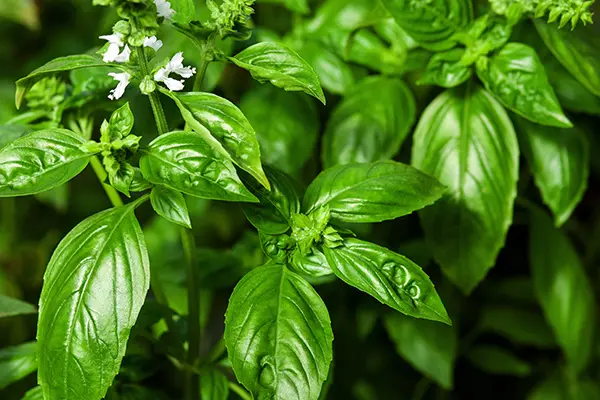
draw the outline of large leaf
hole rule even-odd
[[[155,184],[159,184],[192,196],[210,199],[230,201],[257,201],[255,197],[246,189],[240,180],[232,163],[223,155],[215,150],[199,135],[193,132],[174,131],[160,136],[150,143],[148,148],[140,159],[140,168],[145,179]]]
[[[59,186],[76,176],[85,168],[91,156],[79,147],[87,141],[82,137],[69,130],[54,128],[34,132],[13,141],[0,150],[0,197],[24,196],[43,192]]]
[[[262,42],[249,47],[238,54],[234,57],[228,59],[240,67],[249,71],[255,79],[261,82],[269,81],[274,85],[289,91],[302,91],[318,99],[325,105],[325,97],[321,88],[318,76],[309,64],[294,51],[279,43],[273,42]]]
[[[229,393],[228,379],[223,373],[216,369],[211,369],[200,374],[200,398],[203,400],[227,400]]]
[[[454,363],[457,355],[458,345],[457,333],[455,328],[430,321],[419,320],[396,313],[385,315],[384,324],[390,338],[394,344],[397,352],[416,369],[445,389],[450,389],[453,385],[453,377]]]
[[[369,164],[357,164],[339,165],[328,169],[321,173],[311,184],[307,190],[303,200],[303,208],[308,213],[322,206],[328,205],[333,219],[346,222],[376,222],[393,219],[430,205],[442,196],[444,187],[436,180],[414,168],[394,161],[381,161]]]
[[[482,310],[478,326],[481,332],[485,332],[494,333],[502,336],[517,344],[536,347],[544,349],[556,347],[556,343],[551,330],[539,312],[534,312],[519,308],[515,308],[504,306],[494,306],[492,307],[486,307]]]
[[[534,49],[521,43],[509,43],[485,63],[477,63],[477,73],[487,89],[493,93],[503,105],[525,118],[540,124],[559,127],[571,127],[572,125],[563,112],[552,87],[549,82],[543,65]]]
[[[392,158],[397,152],[415,121],[416,115],[416,107],[414,97],[409,88],[399,79],[379,76],[366,79],[353,88],[351,92],[346,95],[343,101],[334,111],[329,121],[323,140],[322,157],[325,167],[329,167],[338,164],[365,163]]]
[[[594,294],[589,280],[575,250],[569,241],[558,229],[553,226],[551,219],[539,210],[532,210],[532,222],[530,234],[530,257],[532,277],[536,294],[546,317],[554,332],[558,342],[564,351],[570,365],[577,371],[585,369],[590,357],[593,342],[596,311]]]
[[[38,380],[43,389],[45,398],[100,400],[104,397],[120,367],[131,329],[144,302],[149,285],[150,275],[148,256],[142,232],[133,210],[145,197],[137,201],[124,206],[107,210],[89,217],[76,226],[58,245],[46,269],[41,296],[37,334],[39,367]]]
[[[160,185],[154,187],[152,190],[150,199],[153,208],[159,215],[172,222],[191,229],[191,223],[189,214],[184,196],[178,191]]]
[[[517,357],[509,351],[503,348],[497,346],[483,345],[478,345],[471,349],[467,355],[469,361],[483,371],[490,374],[511,375],[522,377],[529,375],[531,371],[530,365]]]
[[[521,148],[527,159],[536,184],[540,190],[542,198],[554,214],[555,223],[558,227],[568,220],[573,211],[580,201],[587,187],[590,159],[590,145],[586,135],[577,128],[561,129],[547,127],[519,119],[517,125]]]
[[[1,318],[19,315],[34,314],[37,312],[36,308],[32,305],[23,301],[0,294],[0,318]]]
[[[255,399],[275,398],[280,399],[317,400],[323,384],[327,377],[332,356],[332,343],[333,337],[327,308],[317,293],[304,279],[280,265],[265,265],[250,272],[239,282],[230,298],[225,324],[225,340],[229,358],[238,379],[252,394]]]
[[[407,258],[388,249],[374,244],[356,239],[346,239],[343,246],[333,248],[323,247],[324,252],[329,265],[335,274],[346,283],[374,297],[381,302],[409,316],[443,322],[450,325],[451,321],[432,283],[426,273],[416,264]]]
[[[37,346],[36,342],[30,342],[11,347],[0,349],[0,390],[3,389],[10,384],[19,380],[34,372],[37,368],[37,362],[36,358]]]
[[[504,243],[506,233],[512,221],[513,202],[516,195],[518,172],[518,143],[512,124],[502,106],[485,90],[467,85],[465,89],[459,88],[444,92],[429,105],[423,114],[415,131],[412,156],[412,165],[431,175],[448,187],[446,195],[433,206],[425,209],[420,213],[422,224],[435,257],[448,277],[464,291],[469,292],[481,281],[489,269],[494,265],[497,254]]]

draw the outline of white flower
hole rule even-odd
[[[128,62],[131,54],[131,51],[127,44],[125,46],[122,52],[117,56],[114,59],[115,62],[120,63]]]
[[[169,1],[163,0],[154,0],[154,2],[157,8],[157,12],[159,17],[165,17],[165,18],[170,20],[175,12],[171,7],[171,3]]]
[[[131,52],[128,46],[126,44],[122,53],[120,48],[124,46],[123,35],[119,33],[113,33],[115,34],[101,36],[98,38],[106,40],[109,42],[109,46],[103,57],[103,62],[116,62],[121,63],[129,61],[129,59]]]
[[[170,77],[171,72],[179,75],[183,78],[189,78],[196,73],[196,69],[194,68],[183,66],[183,59],[182,52],[177,52],[165,67],[159,69],[154,76],[154,80],[158,82],[164,82],[170,91],[181,91],[184,87],[184,80],[178,80]]]
[[[163,42],[162,41],[157,39],[155,35],[151,37],[146,37],[144,40],[143,46],[145,47],[149,47],[157,51],[163,46]]]
[[[119,82],[116,88],[111,90],[108,98],[111,100],[116,100],[122,97],[130,81],[131,75],[126,72],[121,73],[109,73],[108,75],[112,77]]]

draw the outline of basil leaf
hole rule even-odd
[[[9,297],[4,295],[0,294],[0,318],[2,318],[20,315],[33,314],[37,313],[35,306],[18,299]]]
[[[121,139],[124,137],[129,135],[133,127],[134,123],[134,116],[131,110],[128,102],[116,110],[112,113],[109,121],[108,130],[109,138],[111,142],[116,139]]]
[[[363,28],[353,34],[348,45],[347,54],[347,61],[361,65],[385,75],[402,74],[406,55],[404,51],[397,52],[392,48],[388,48],[386,44],[374,33],[369,29]]]
[[[27,343],[1,349],[0,350],[0,389],[3,389],[12,383],[20,380],[33,372],[37,369],[36,353],[37,353],[37,342],[29,342]]]
[[[185,199],[183,195],[178,191],[169,188],[165,186],[160,185],[153,187],[150,198],[153,209],[160,215],[169,221],[185,227],[191,229],[191,223]]]
[[[252,202],[257,200],[244,186],[240,180],[234,167],[228,159],[211,148],[201,136],[193,132],[174,131],[160,136],[150,143],[148,148],[140,159],[140,168],[145,179],[152,183],[163,185],[191,196],[210,199],[230,201],[248,201]]]
[[[527,310],[502,306],[496,306],[492,307],[485,307],[482,311],[478,326],[481,331],[494,333],[503,336],[515,343],[528,346],[532,346],[544,349],[555,347],[556,343],[551,330],[539,312],[532,312]]]
[[[590,164],[589,143],[586,135],[576,128],[566,129],[558,129],[543,126],[519,119],[517,123],[521,148],[527,159],[536,184],[540,190],[544,202],[552,210],[556,225],[559,226],[566,222],[582,198],[587,186]]]
[[[195,5],[194,0],[169,0],[171,7],[175,12],[173,16],[173,21],[177,23],[184,24],[188,24],[195,19],[196,13]]]
[[[467,355],[468,360],[474,365],[483,371],[490,374],[511,375],[519,377],[523,377],[528,376],[531,372],[531,366],[526,362],[520,359],[506,349],[497,346],[483,345],[478,345],[471,349]]]
[[[416,264],[407,258],[383,247],[367,242],[351,238],[345,240],[343,246],[332,248],[324,247],[323,250],[330,267],[336,275],[345,282],[374,297],[381,302],[409,316],[442,322],[451,325],[448,315],[432,283],[426,273]]]
[[[20,79],[16,83],[16,87],[15,102],[17,109],[20,108],[23,99],[31,87],[40,80],[47,77],[64,71],[68,71],[81,68],[108,66],[112,65],[106,63],[100,58],[96,56],[86,55],[71,55],[73,56],[60,57],[53,60],[38,68],[25,77]]]
[[[13,141],[31,132],[33,130],[27,126],[21,125],[0,125],[0,149],[1,149],[8,144]]]
[[[531,271],[535,292],[546,318],[553,330],[559,344],[562,348],[570,365],[577,371],[584,370],[589,361],[593,341],[596,311],[594,296],[590,282],[573,246],[569,241],[558,229],[554,227],[551,220],[543,213],[537,210],[532,210],[532,219],[530,235],[530,255]]]
[[[399,79],[378,76],[368,78],[362,81],[349,92],[342,102],[334,111],[329,121],[323,138],[322,159],[326,168],[338,164],[365,163],[392,158],[399,150],[416,119],[416,107],[414,97],[409,88]]]
[[[255,177],[264,187],[269,188],[269,183],[265,176],[261,165],[259,144],[254,129],[244,115],[234,104],[223,98],[210,93],[198,92],[175,94],[170,97],[176,97],[178,106],[186,108],[190,113],[182,113],[183,117],[193,128],[198,123],[202,124],[222,146],[231,157],[232,161]]]
[[[56,249],[46,269],[41,296],[37,334],[39,367],[38,380],[43,389],[45,398],[78,399],[100,400],[104,397],[118,371],[125,352],[130,331],[144,302],[149,285],[150,274],[148,256],[142,232],[134,213],[135,207],[146,198],[142,198],[126,206],[110,209],[96,214],[84,220],[65,236]]]
[[[42,388],[39,386],[37,386],[27,391],[25,395],[21,400],[44,400]]]
[[[0,150],[0,197],[24,196],[43,192],[62,185],[80,173],[86,166],[92,155],[83,151],[80,147],[85,143],[85,139],[69,130],[54,128],[34,132],[13,141]]]
[[[457,330],[452,327],[429,321],[415,319],[396,313],[390,313],[384,317],[384,324],[388,334],[395,346],[397,353],[407,361],[416,369],[445,389],[451,389],[453,385],[453,370],[458,348]]]
[[[245,181],[252,193],[258,198],[260,202],[255,204],[242,204],[242,209],[249,222],[261,232],[271,235],[275,235],[284,233],[290,228],[291,224],[290,219],[292,215],[300,212],[300,194],[296,183],[284,173],[272,167],[265,167],[265,171],[268,179],[271,184],[271,190],[269,191],[256,185],[253,185],[251,181]]]
[[[239,282],[230,298],[226,314],[224,336],[229,358],[237,378],[252,394],[254,398],[291,398],[317,400],[323,384],[327,377],[332,357],[332,345],[333,335],[327,308],[319,296],[309,284],[299,276],[280,265],[265,265],[250,272]]]
[[[460,49],[456,48],[449,51],[434,54],[427,65],[427,68],[417,83],[420,85],[435,85],[450,88],[458,86],[468,80],[472,75],[472,68],[468,66],[464,65],[460,62],[465,52],[464,49]]]
[[[298,273],[308,278],[313,278],[329,280],[329,278],[335,278],[332,270],[328,263],[324,254],[316,248],[312,248],[309,254],[303,254],[297,246],[293,251],[289,260],[291,269],[292,268]]]
[[[563,112],[545,73],[544,67],[534,49],[521,43],[508,43],[486,63],[477,63],[477,73],[487,89],[493,93],[503,105],[523,117],[540,124],[559,127],[571,127],[572,125]]]
[[[347,32],[351,32],[361,27],[369,26],[384,19],[387,15],[386,11],[381,5],[370,0],[355,0],[351,1],[343,0],[329,0],[324,2],[317,10],[313,19],[307,24],[306,29],[308,33],[313,33],[317,36],[333,29]]]
[[[485,90],[469,86],[464,89],[455,89],[442,93],[426,108],[416,128],[413,141],[412,165],[440,180],[448,189],[445,196],[434,205],[421,211],[420,215],[425,234],[436,259],[440,264],[444,273],[465,292],[470,292],[482,279],[495,262],[496,257],[505,240],[506,233],[512,221],[513,204],[517,189],[518,169],[518,143],[511,121],[502,106]]]
[[[282,44],[274,42],[265,42],[256,44],[245,49],[234,57],[228,59],[238,66],[249,71],[253,77],[255,79],[262,83],[269,81],[275,86],[283,89],[287,91],[302,91],[316,98],[325,104],[326,100],[320,85],[319,79],[317,75],[310,65],[295,52]]]
[[[303,201],[303,208],[307,214],[320,207],[327,205],[330,210],[332,218],[338,221],[366,223],[394,219],[410,213],[433,203],[443,195],[444,187],[431,177],[407,165],[392,161],[380,161],[369,164],[357,164],[339,165],[325,170],[311,183],[306,192]]]
[[[423,1],[401,0],[382,0],[382,3],[403,30],[416,41],[428,50],[439,51],[447,50],[453,47],[456,42],[453,35],[464,30],[473,18],[472,2],[468,0],[439,0]]]
[[[555,371],[546,379],[534,387],[532,391],[527,395],[527,400],[596,400],[600,398],[600,388],[595,380],[583,378],[579,380],[569,375],[567,371]]]
[[[228,380],[226,376],[218,370],[215,369],[211,369],[200,374],[200,398],[204,400],[228,400],[229,392]]]
[[[313,100],[303,94],[284,92],[272,86],[261,86],[247,92],[242,98],[240,107],[256,131],[261,150],[261,154],[263,162],[274,166],[289,174],[295,174],[304,166],[312,154],[319,132],[319,116]]]
[[[39,30],[40,26],[38,4],[33,0],[5,0],[0,5],[0,17],[7,18],[24,25],[33,30]]]

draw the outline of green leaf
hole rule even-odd
[[[169,0],[171,7],[175,12],[173,16],[173,21],[177,23],[184,24],[188,24],[195,19],[196,15],[196,9],[195,5],[194,0]]]
[[[313,100],[304,94],[286,92],[269,85],[255,88],[245,93],[242,98],[240,107],[256,131],[261,150],[261,156],[264,163],[272,165],[289,174],[296,174],[306,163],[312,154],[319,132],[319,116]]]
[[[125,352],[130,331],[144,302],[149,285],[150,274],[148,256],[142,232],[134,213],[134,208],[147,198],[144,197],[126,206],[106,210],[89,217],[76,226],[58,245],[46,269],[41,296],[37,334],[39,367],[38,380],[44,391],[44,398],[100,400],[104,397],[118,371]]]
[[[0,149],[1,149],[8,144],[13,141],[31,132],[32,130],[30,127],[22,125],[0,125]]]
[[[0,294],[0,318],[2,318],[20,315],[33,314],[37,313],[35,306],[15,298],[13,298]]]
[[[152,206],[156,212],[167,220],[187,228],[191,229],[191,222],[184,196],[179,191],[160,185],[153,187],[150,198]]]
[[[228,380],[226,376],[218,370],[215,369],[211,369],[200,374],[200,398],[204,400],[228,400],[229,392]]]
[[[527,400],[596,400],[600,399],[600,388],[595,380],[585,378],[578,380],[574,377],[568,375],[568,371],[556,371],[544,380],[534,387],[532,391],[527,395]]]
[[[332,346],[333,334],[327,308],[319,296],[309,284],[299,276],[280,265],[265,265],[250,272],[239,282],[230,298],[226,316],[224,336],[229,358],[237,378],[257,399],[276,398],[317,400],[323,384],[327,377],[332,357]]]
[[[201,136],[193,132],[174,131],[160,136],[151,142],[149,146],[140,159],[140,168],[145,179],[154,184],[159,184],[195,197],[229,201],[248,201],[252,202],[257,200],[242,184],[233,165],[226,157],[212,149]]]
[[[449,51],[434,54],[427,65],[427,68],[417,83],[420,85],[435,85],[447,88],[452,88],[458,86],[468,80],[472,75],[472,68],[461,63],[461,59],[465,52],[464,49],[455,48]]]
[[[292,252],[289,260],[291,268],[308,279],[310,278],[314,283],[328,281],[335,277],[331,268],[330,267],[324,254],[315,247],[312,248],[310,254],[303,254],[297,246]]]
[[[338,164],[365,163],[390,159],[398,152],[416,119],[416,106],[413,94],[407,86],[399,79],[377,76],[368,78],[362,81],[350,91],[336,108],[331,116],[323,139],[322,158],[326,168]]]
[[[37,363],[36,359],[37,345],[35,341],[26,343],[11,347],[0,349],[0,389],[3,389],[12,383],[20,380],[33,372],[37,369]]]
[[[580,202],[587,187],[590,163],[590,145],[586,135],[578,129],[558,129],[543,126],[519,119],[517,125],[521,148],[527,159],[536,184],[540,190],[544,202],[552,210],[556,225],[559,226],[568,220],[575,208]]]
[[[27,391],[25,395],[21,400],[44,400],[43,396],[43,392],[41,386],[37,386]]]
[[[71,55],[73,56],[60,57],[53,60],[38,68],[25,77],[20,79],[16,83],[15,103],[17,108],[20,108],[23,99],[31,87],[37,82],[42,79],[61,72],[82,68],[106,66],[112,65],[102,61],[102,59],[96,56],[86,55]]]
[[[482,311],[479,323],[479,329],[483,332],[491,332],[505,337],[514,343],[541,348],[551,348],[555,347],[556,343],[551,330],[539,312],[535,313],[521,308],[513,308],[505,306],[495,306],[493,307],[485,307]]]
[[[436,0],[424,1],[402,0],[382,0],[382,3],[403,30],[416,41],[428,50],[439,51],[447,50],[453,47],[456,42],[453,37],[454,34],[463,31],[471,21],[473,17],[472,1],[468,0]]]
[[[458,348],[458,340],[456,330],[452,327],[429,321],[415,319],[396,313],[390,313],[385,316],[384,324],[390,338],[394,344],[398,354],[424,375],[445,389],[451,389],[453,385],[453,370]]]
[[[571,123],[564,114],[549,82],[543,65],[534,49],[521,43],[508,43],[497,53],[492,56],[487,63],[477,63],[477,73],[487,89],[495,95],[502,104],[521,116],[539,124],[560,127],[572,127]]]
[[[256,44],[245,49],[234,57],[228,59],[238,66],[247,70],[252,74],[253,78],[262,83],[269,81],[274,85],[287,91],[302,91],[316,98],[325,104],[326,100],[320,85],[319,79],[317,75],[310,65],[295,52],[282,44],[274,42],[265,42]]]
[[[471,349],[467,355],[470,362],[483,371],[490,374],[509,375],[513,375],[519,377],[523,377],[528,376],[531,372],[531,366],[526,362],[520,359],[506,349],[497,346],[479,345]]]
[[[134,123],[134,116],[131,110],[128,102],[113,112],[110,118],[109,123],[108,129],[107,133],[109,134],[108,141],[109,143],[117,139],[121,139],[124,137],[129,135],[133,127]]]
[[[242,209],[249,222],[261,232],[271,235],[275,235],[284,233],[290,228],[291,224],[290,219],[292,215],[300,212],[300,194],[296,183],[284,173],[272,167],[265,167],[266,176],[271,184],[270,192],[246,179],[246,183],[252,193],[259,199],[260,203],[250,204],[242,204]]]
[[[508,228],[512,222],[513,204],[517,190],[518,168],[518,142],[511,122],[502,106],[485,90],[467,85],[467,87],[446,91],[439,96],[426,108],[417,126],[413,140],[412,165],[436,178],[448,188],[446,195],[433,206],[420,211],[421,222],[435,258],[440,264],[445,274],[465,292],[469,292],[483,279],[487,272],[495,263],[496,256],[503,245]]]
[[[348,45],[346,60],[361,65],[385,75],[397,75],[403,72],[406,55],[405,50],[396,51],[396,48],[390,48],[373,32],[370,29],[365,28],[353,33]]]
[[[553,330],[558,342],[562,348],[570,365],[577,371],[584,370],[589,360],[593,342],[596,311],[594,296],[590,282],[574,248],[567,238],[553,225],[551,220],[543,212],[536,210],[531,210],[532,221],[530,235],[530,258],[532,276],[535,292],[546,318]]]
[[[201,129],[195,129],[198,123],[205,127],[221,145],[233,162],[251,174],[265,187],[269,189],[269,183],[265,176],[262,168],[259,144],[253,127],[243,114],[234,104],[223,98],[210,93],[198,92],[171,94],[172,99],[176,97],[176,102],[180,109],[184,106],[188,113],[182,113],[184,118],[197,132],[201,133]]]
[[[404,256],[397,254],[386,248],[367,242],[356,239],[346,239],[343,246],[332,248],[324,247],[323,250],[330,267],[337,276],[345,282],[374,297],[381,302],[409,316],[442,322],[451,325],[448,315],[432,283],[426,273],[416,264]]]
[[[0,3],[0,17],[11,19],[28,27],[28,28],[38,30],[40,24],[38,7],[35,0],[5,0]]]
[[[0,150],[0,197],[24,196],[43,192],[62,185],[80,173],[86,166],[91,156],[80,148],[85,142],[84,138],[69,130],[54,128],[34,132],[13,141]]]
[[[303,201],[303,209],[308,213],[320,207],[327,205],[331,212],[331,217],[338,221],[367,223],[393,219],[406,215],[431,204],[441,197],[444,191],[444,187],[431,177],[407,165],[392,161],[381,161],[369,164],[357,164],[339,165],[323,171],[311,184],[306,191]]]

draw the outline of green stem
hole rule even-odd
[[[229,381],[228,384],[230,389],[234,392],[240,397],[244,400],[252,400],[252,398],[250,394],[244,389],[239,385],[236,383]]]
[[[150,102],[152,109],[156,122],[159,135],[161,135],[168,132],[168,126],[163,108],[157,91],[155,91],[149,94]],[[149,76],[148,63],[142,46],[136,48],[139,64],[143,77]]]
[[[204,80],[208,66],[213,60],[214,37],[212,35],[201,44],[197,44],[200,49],[202,53],[202,61],[198,69],[194,83],[193,90],[195,92],[201,91],[202,84]]]
[[[198,289],[197,276],[195,269],[194,238],[191,230],[187,229],[181,229],[181,238],[186,260],[187,267],[188,299],[188,342],[187,365],[195,366],[200,354],[200,344],[201,334],[199,321],[200,319],[200,293]],[[199,390],[199,377],[191,371],[186,371],[187,385],[186,398],[190,400],[198,398]]]
[[[119,207],[125,205],[116,189],[109,185],[104,183],[107,177],[107,174],[101,162],[95,154],[90,160],[92,167],[104,189],[110,201],[114,207]]]

